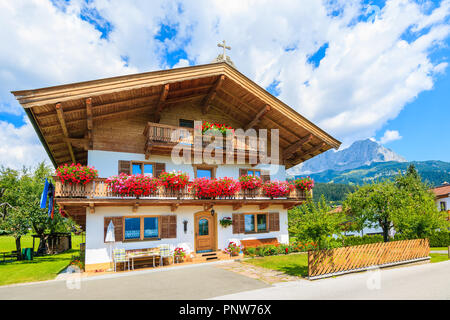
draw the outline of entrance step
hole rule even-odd
[[[206,262],[222,260],[229,260],[230,256],[227,254],[221,251],[214,251],[216,252],[199,253],[195,254],[193,258],[192,257],[192,262]]]

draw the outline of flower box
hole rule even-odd
[[[161,173],[159,177],[160,183],[165,189],[167,196],[173,196],[179,198],[185,190],[189,183],[189,175],[180,171],[176,172],[175,170],[171,172],[165,172]]]
[[[157,193],[160,183],[159,179],[154,178],[150,176],[142,175],[128,175],[123,173],[118,176],[114,176],[109,178],[105,181],[110,191],[122,197],[134,197],[138,198],[144,196],[153,196]]]
[[[294,180],[293,183],[293,184],[297,189],[305,191],[309,191],[313,189],[314,187],[314,180],[312,179],[308,176],[308,177],[299,178]]]
[[[266,197],[275,198],[288,197],[290,193],[294,188],[294,187],[291,183],[284,181],[270,181],[272,182],[267,182],[263,184],[262,189],[263,189],[263,193]]]
[[[64,184],[70,184],[68,185],[77,184],[85,185],[98,177],[98,171],[93,167],[88,166],[84,166],[78,163],[79,164],[66,164],[62,165],[57,168],[55,173],[58,179]]]

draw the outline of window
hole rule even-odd
[[[194,128],[194,122],[193,120],[179,119],[179,126],[181,127],[190,128]]]
[[[442,211],[446,211],[447,210],[446,207],[446,202],[442,201],[441,203],[440,201],[440,210]]]
[[[126,241],[141,240],[158,239],[160,235],[160,225],[158,216],[148,216],[144,217],[124,217],[124,240]]]
[[[133,162],[132,165],[132,171],[131,173],[135,175],[140,174],[148,175],[150,176],[154,176],[154,167],[153,163],[145,163]]]
[[[268,232],[267,223],[267,213],[262,213],[260,214],[245,214],[245,219],[244,217],[245,225],[245,233],[249,233]]]
[[[206,219],[201,219],[199,222],[199,236],[204,236],[209,234],[209,227],[208,220]]]
[[[261,177],[261,170],[251,169],[240,169],[240,175],[247,175]]]
[[[216,166],[200,165],[196,165],[198,166],[194,166],[194,170],[195,178],[201,178],[214,179],[216,174]]]
[[[147,238],[157,238],[159,233],[158,222],[158,218],[156,217],[145,217],[143,218],[144,222],[144,233],[143,237],[146,239]]]
[[[140,239],[140,218],[125,218],[125,230],[124,239],[127,240],[136,240]]]

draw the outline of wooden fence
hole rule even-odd
[[[381,267],[403,262],[421,260],[429,256],[430,250],[428,239],[410,240],[396,241],[384,243],[376,243],[324,250],[308,251],[308,274],[311,279],[343,273],[358,271],[362,271],[370,267],[377,266]]]

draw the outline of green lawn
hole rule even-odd
[[[254,258],[242,261],[245,263],[249,263],[258,266],[283,272],[289,275],[304,277],[308,276],[308,257],[306,253],[299,254],[282,255],[274,256],[269,256],[261,258]]]
[[[431,260],[429,261],[432,263],[440,262],[449,260],[448,254],[430,253]]]
[[[39,257],[35,257],[33,261],[19,261],[4,263],[0,263],[0,285],[5,285],[23,282],[43,281],[55,278],[58,273],[68,266],[71,261],[72,255],[79,255],[79,245],[81,241],[81,236],[72,235],[72,249],[64,253],[56,255],[51,255]],[[15,245],[14,238],[6,236],[0,236],[0,252],[15,250]],[[32,247],[32,236],[27,236],[22,239],[21,244],[23,248],[28,247]],[[38,242],[37,240],[35,249],[37,249]]]
[[[448,249],[448,247],[431,247],[430,250],[433,251],[447,251]]]

